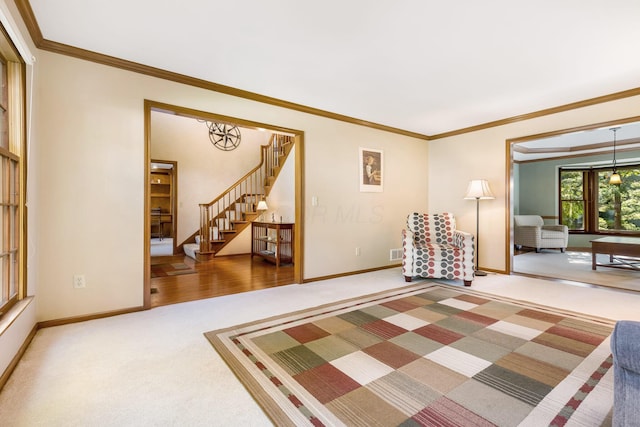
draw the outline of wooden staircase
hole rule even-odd
[[[268,196],[294,143],[294,137],[274,134],[269,144],[261,146],[261,159],[260,163],[239,180],[211,202],[204,204],[200,204],[200,228],[185,243],[199,241],[199,248],[196,252],[196,260],[201,261],[210,259],[245,229],[259,214],[256,210],[258,202]]]

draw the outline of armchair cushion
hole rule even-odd
[[[611,348],[613,357],[614,375],[614,393],[613,426],[640,426],[640,407],[638,403],[640,399],[640,322],[623,320],[616,323],[611,339]]]
[[[460,279],[464,281],[466,285],[470,285],[474,275],[474,240],[472,234],[456,230],[454,217],[451,213],[435,214],[425,214],[413,213],[407,217],[407,227],[403,232],[403,274],[408,282],[414,276],[433,278]]]

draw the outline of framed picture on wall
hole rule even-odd
[[[360,170],[359,187],[361,192],[383,192],[383,151],[374,149],[364,148],[360,147],[359,150],[359,172]]]

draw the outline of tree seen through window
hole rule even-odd
[[[622,184],[618,185],[608,184],[612,169],[560,170],[560,212],[561,224],[567,225],[569,230],[593,233],[631,233],[640,231],[640,165],[631,165],[617,169],[622,179]]]

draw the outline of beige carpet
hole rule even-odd
[[[623,270],[618,268],[612,268],[598,266],[596,270],[592,270],[591,252],[575,252],[543,251],[539,253],[531,252],[514,256],[513,261],[513,271],[515,272],[555,278],[636,291],[640,291],[640,271]],[[598,263],[608,263],[608,255],[597,254]]]
[[[15,372],[0,393],[0,426],[5,427],[68,427],[245,426],[260,427],[274,425],[202,334],[210,331],[355,297],[406,286],[399,268],[384,270],[297,285],[291,285],[156,308],[124,315],[39,330]],[[640,293],[621,292],[607,288],[589,288],[515,275],[490,274],[473,280],[473,290],[606,318],[640,320]]]

